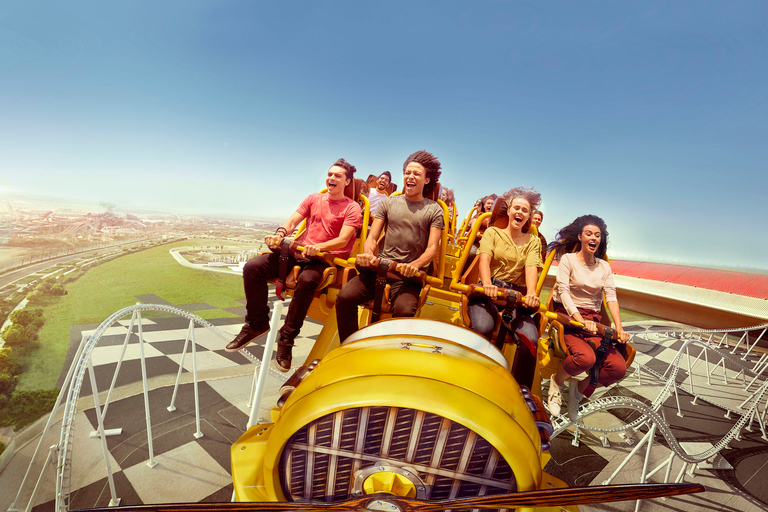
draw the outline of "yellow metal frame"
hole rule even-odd
[[[470,253],[470,249],[475,240],[483,220],[490,219],[492,212],[486,212],[479,216],[473,226],[468,236],[464,240],[463,250],[462,250],[457,269],[452,277],[449,289],[457,291],[463,291],[463,289],[459,282],[464,266],[465,266]]]
[[[541,440],[529,409],[516,383],[507,370],[476,352],[446,340],[439,340],[439,345],[450,346],[464,354],[454,356],[425,350],[402,350],[398,340],[381,347],[362,339],[334,350],[322,362],[302,383],[287,400],[283,408],[275,411],[276,421],[274,425],[257,425],[248,430],[231,448],[235,493],[238,501],[281,501],[286,499],[281,490],[278,472],[281,452],[291,436],[305,425],[328,414],[353,407],[392,406],[417,409],[439,415],[461,424],[480,435],[497,448],[514,472],[519,491],[539,489],[543,479],[543,467],[549,459],[549,453],[541,451]],[[435,344],[430,339],[420,343]],[[419,345],[419,339],[410,340]]]
[[[459,242],[463,239],[466,240],[465,232],[469,229],[468,226],[473,214],[478,211],[478,207],[473,207],[469,212],[464,218],[460,227],[456,234],[455,241]]]
[[[283,406],[272,410],[273,423],[253,426],[233,444],[231,451],[235,496],[238,501],[284,501],[279,476],[279,467],[282,451],[292,435],[307,424],[328,414],[351,408],[374,406],[389,406],[415,409],[439,415],[465,426],[491,443],[508,463],[515,475],[518,491],[566,486],[563,482],[542,472],[551,455],[541,449],[541,438],[527,404],[511,374],[502,366],[483,355],[456,342],[410,335],[386,336],[364,339],[339,347],[335,309],[336,288],[327,288],[325,293],[313,302],[308,313],[310,317],[323,323],[323,328],[307,359],[323,360],[291,394]],[[444,289],[449,233],[449,214],[447,205],[439,199],[446,227],[442,230],[437,261],[437,277],[429,275],[429,302],[423,306],[420,316],[462,325],[456,306],[460,292],[469,287],[458,283],[472,244],[483,222],[491,213],[480,215],[460,248],[451,243],[452,257],[458,256],[458,263],[451,269],[449,285]],[[359,253],[368,234],[369,202],[364,200],[364,223],[353,254]],[[535,291],[539,294],[554,254],[547,258]],[[352,261],[336,261],[337,266],[348,267]],[[545,340],[540,340],[540,354],[547,349]],[[408,341],[410,349],[402,349],[401,341]],[[510,360],[509,347],[505,347],[505,356]],[[462,226],[466,226],[474,207]]]
[[[329,287],[323,300],[314,300],[308,315],[325,324],[307,360],[322,358],[322,362],[293,392],[282,407],[271,412],[274,423],[253,426],[232,446],[231,455],[235,495],[238,501],[285,501],[278,473],[283,449],[292,435],[307,424],[328,414],[350,408],[376,406],[393,406],[420,410],[438,415],[465,426],[491,443],[512,468],[519,491],[566,487],[565,483],[542,471],[550,457],[549,452],[541,450],[541,438],[520,389],[508,370],[480,354],[449,340],[437,340],[405,335],[364,339],[339,348],[335,312],[335,297],[339,290]],[[461,251],[458,265],[453,269],[448,289],[431,288],[428,302],[420,312],[421,316],[461,325],[459,314],[452,306],[458,302],[457,292],[469,287],[458,283],[472,243],[487,213],[479,217]],[[434,284],[444,284],[446,255],[448,247],[448,230],[444,229],[441,234],[438,270],[439,279],[430,276]],[[543,354],[548,352],[547,339],[539,341],[539,363],[533,392],[540,394],[540,374]],[[540,294],[546,274],[554,258],[552,253],[547,259],[535,291]],[[407,340],[411,348],[407,351],[399,347],[402,339]],[[447,205],[439,200],[446,220],[448,215]],[[393,343],[377,346],[375,342],[387,339]],[[511,361],[510,347],[505,347],[505,357]],[[449,346],[463,354],[450,355]],[[443,347],[443,351],[434,352],[435,344]],[[559,360],[550,363],[559,365]]]

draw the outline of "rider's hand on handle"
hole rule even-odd
[[[490,284],[484,284],[483,287],[484,292],[487,296],[492,298],[494,299],[498,298],[498,289],[499,288],[494,285]]]
[[[582,323],[584,324],[586,330],[589,331],[593,333],[597,333],[597,323],[593,321],[588,320],[584,320]]]
[[[269,235],[265,237],[265,241],[266,245],[270,248],[277,248],[282,240],[283,238],[282,236],[275,234],[277,235]]]
[[[627,343],[629,340],[631,336],[630,334],[622,330],[618,330],[618,337],[619,335],[618,341],[622,343]]]
[[[303,247],[302,255],[305,257],[312,257],[317,255],[320,251],[317,246],[313,245],[307,245]]]
[[[378,258],[371,254],[364,253],[358,254],[355,258],[355,264],[364,267],[368,267],[376,265],[378,261]]]
[[[415,275],[419,272],[418,268],[408,263],[400,263],[397,267],[398,272],[405,277],[409,278]]]
[[[523,297],[523,305],[527,307],[534,308],[538,308],[540,304],[540,302],[538,296],[534,294],[528,294]]]

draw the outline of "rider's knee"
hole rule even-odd
[[[526,337],[534,343],[537,343],[539,336],[539,331],[535,321],[530,316],[526,316],[522,321],[520,326],[518,329],[518,333]]]
[[[609,365],[604,365],[604,371],[607,375],[607,377],[610,381],[606,386],[617,382],[624,378],[627,370],[625,361],[623,359],[619,359],[615,361],[611,361]]]
[[[498,309],[489,301],[484,298],[478,298],[470,297],[467,308],[467,312],[470,322],[471,328],[477,332],[483,331],[487,330],[488,326],[492,329],[495,324],[498,313]]]
[[[495,317],[483,311],[472,311],[470,308],[470,326],[471,330],[488,339],[492,336],[495,325]]]
[[[490,340],[492,336],[495,325],[493,322],[485,321],[480,321],[478,322],[473,322],[471,325],[471,330]]]
[[[250,259],[246,262],[243,268],[243,275],[246,277],[266,277],[266,272],[268,268],[268,262],[269,254],[263,254]]]
[[[336,299],[336,306],[337,310],[355,308],[359,305],[355,301],[356,294],[354,290],[349,286],[344,286],[338,293]]]
[[[587,351],[579,353],[572,353],[571,356],[575,365],[582,371],[584,371],[592,367],[596,362],[596,354],[591,351]]]
[[[320,285],[321,276],[315,273],[305,272],[300,272],[298,278],[296,282],[296,286],[297,290],[302,289],[314,290]]]
[[[417,301],[417,297],[414,297],[409,294],[403,294],[396,298],[392,307],[392,313],[393,317],[414,317]]]

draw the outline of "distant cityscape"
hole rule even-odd
[[[6,192],[0,188],[0,272],[19,265],[94,248],[145,239],[192,237],[216,237],[248,242],[263,238],[263,231],[272,231],[284,222],[284,218],[266,218],[213,214],[198,214],[136,208],[131,209],[104,202],[87,202],[57,197],[45,197]],[[729,266],[628,255],[619,255],[615,259],[667,263],[764,274],[768,273],[764,264],[745,266]]]
[[[263,230],[273,230],[281,223],[277,220],[184,214],[141,210],[129,211],[108,203],[86,204],[55,198],[47,199],[4,194],[0,196],[0,271],[33,261],[50,258],[96,247],[112,245],[142,239],[193,237],[211,237],[250,241],[263,235]]]

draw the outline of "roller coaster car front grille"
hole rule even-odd
[[[279,471],[283,491],[288,501],[337,501],[360,495],[362,491],[355,478],[365,470],[375,471],[374,466],[402,468],[417,475],[419,497],[435,500],[497,494],[516,491],[516,481],[510,466],[490,443],[466,427],[441,416],[418,410],[394,407],[366,407],[347,409],[324,416],[304,426],[290,438],[283,451]]]

